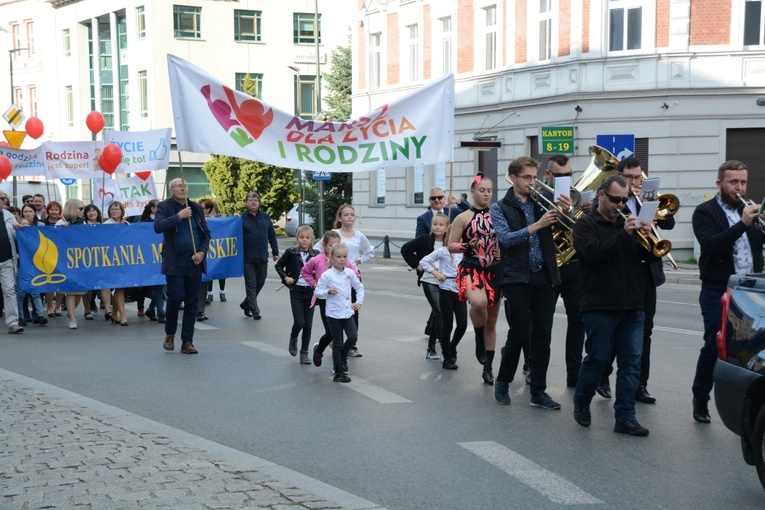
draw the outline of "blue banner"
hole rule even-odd
[[[67,227],[24,227],[17,230],[19,253],[19,286],[22,291],[30,293],[78,291],[111,288],[162,285],[166,283],[165,276],[161,274],[161,263],[162,235],[154,233],[153,222],[131,224],[75,225]],[[212,219],[207,222],[212,236],[207,256],[207,273],[204,280],[243,276],[243,250],[241,217],[236,216]]]

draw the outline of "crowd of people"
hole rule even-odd
[[[535,186],[540,164],[531,157],[518,157],[510,162],[507,173],[511,186],[501,200],[493,201],[494,183],[479,173],[470,184],[470,200],[449,196],[439,187],[431,189],[428,210],[417,218],[415,237],[401,248],[402,257],[414,270],[429,306],[427,360],[441,360],[443,370],[458,370],[457,349],[471,321],[476,355],[484,384],[494,386],[494,398],[498,404],[510,405],[509,383],[514,380],[523,353],[523,374],[530,387],[530,406],[556,411],[563,407],[546,393],[554,312],[558,298],[562,296],[567,318],[565,353],[567,385],[573,389],[573,419],[584,428],[591,424],[590,404],[595,395],[614,400],[615,432],[642,437],[650,432],[636,420],[636,402],[652,404],[657,400],[648,391],[653,320],[656,310],[656,290],[665,280],[661,260],[644,241],[656,226],[669,231],[675,226],[672,215],[660,215],[651,223],[638,222],[643,171],[638,158],[621,159],[615,173],[599,182],[591,203],[582,204],[566,193],[553,197],[554,178],[573,175],[566,155],[551,155],[544,173],[547,187]],[[257,297],[264,285],[271,262],[289,294],[293,319],[287,349],[301,364],[321,366],[326,348],[332,344],[334,381],[349,383],[347,358],[363,356],[357,347],[360,310],[365,296],[360,267],[375,256],[371,243],[355,226],[355,210],[349,203],[339,207],[334,227],[316,242],[311,226],[299,227],[295,245],[280,256],[272,219],[260,206],[260,194],[248,192],[242,217],[245,297],[239,306],[247,317],[262,319]],[[206,320],[205,306],[213,300],[213,282],[201,282],[211,235],[206,220],[221,214],[214,200],[189,201],[187,184],[178,178],[169,184],[170,199],[150,202],[139,218],[126,218],[123,204],[111,202],[104,223],[153,222],[155,232],[163,235],[162,270],[168,284],[129,290],[138,303],[138,314],[165,324],[164,350],[174,351],[180,309],[184,311],[181,328],[181,353],[197,354],[193,341],[195,321]],[[705,331],[693,386],[693,419],[710,424],[709,405],[722,297],[729,275],[763,271],[763,231],[755,227],[755,219],[765,217],[756,205],[745,205],[740,197],[746,197],[747,166],[738,161],[727,161],[718,168],[717,195],[694,210],[692,227],[700,245],[701,309]],[[24,196],[22,209],[11,207],[7,196],[0,192],[6,229],[0,229],[0,280],[8,333],[21,333],[27,322],[43,325],[61,315],[64,302],[71,330],[78,327],[75,311],[82,301],[86,321],[98,313],[95,290],[39,295],[17,293],[15,230],[28,225],[101,225],[101,210],[76,199],[46,203],[42,195]],[[100,290],[100,305],[107,320],[127,327],[125,304],[127,289]],[[497,322],[503,297],[508,328],[495,378],[494,360],[497,349]],[[319,307],[324,333],[310,349],[315,306]],[[561,258],[560,231],[567,231],[573,250]],[[614,396],[609,379],[615,361],[618,366]],[[225,301],[225,280],[219,280],[220,301]]]

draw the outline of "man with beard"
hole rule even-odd
[[[740,161],[728,160],[719,167],[716,183],[719,190],[715,196],[697,207],[692,215],[692,227],[701,249],[699,267],[702,284],[699,301],[704,324],[704,344],[700,351],[693,386],[693,418],[700,423],[710,423],[708,403],[713,385],[713,373],[718,353],[716,342],[716,334],[720,326],[721,298],[726,290],[729,276],[763,271],[763,233],[755,225],[759,211],[760,205],[744,206],[737,194],[746,197],[747,181],[747,166]]]
[[[574,420],[584,428],[591,424],[590,404],[601,377],[604,367],[609,361],[612,353],[616,352],[617,367],[614,432],[646,437],[650,431],[638,423],[635,416],[635,394],[639,384],[644,314],[644,287],[642,263],[658,260],[634,238],[636,231],[650,232],[650,224],[639,225],[635,216],[623,218],[621,211],[628,201],[629,193],[627,183],[623,177],[615,175],[606,179],[598,189],[598,206],[591,213],[577,221],[574,230],[574,245],[581,258],[582,282],[582,318],[586,334],[585,355],[574,395]]]

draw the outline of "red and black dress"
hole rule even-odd
[[[499,251],[499,241],[494,231],[489,208],[479,210],[471,208],[474,216],[463,231],[461,247],[464,254],[457,271],[456,283],[459,289],[459,299],[463,302],[468,302],[467,295],[468,275],[472,283],[472,289],[486,289],[489,307],[502,298],[498,287]],[[478,239],[477,246],[471,247],[469,243],[473,239]]]

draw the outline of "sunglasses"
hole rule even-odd
[[[629,197],[621,197],[613,196],[609,194],[604,192],[604,193],[612,203],[617,204],[621,203],[623,204],[627,204]]]
[[[439,195],[441,196],[431,196],[430,195],[429,200],[433,201],[438,200],[442,200],[446,197],[443,195]]]
[[[567,172],[569,173],[552,174],[554,178],[555,177],[570,177],[574,174],[571,172]]]
[[[78,210],[83,211],[84,211],[84,207],[79,207]]]

